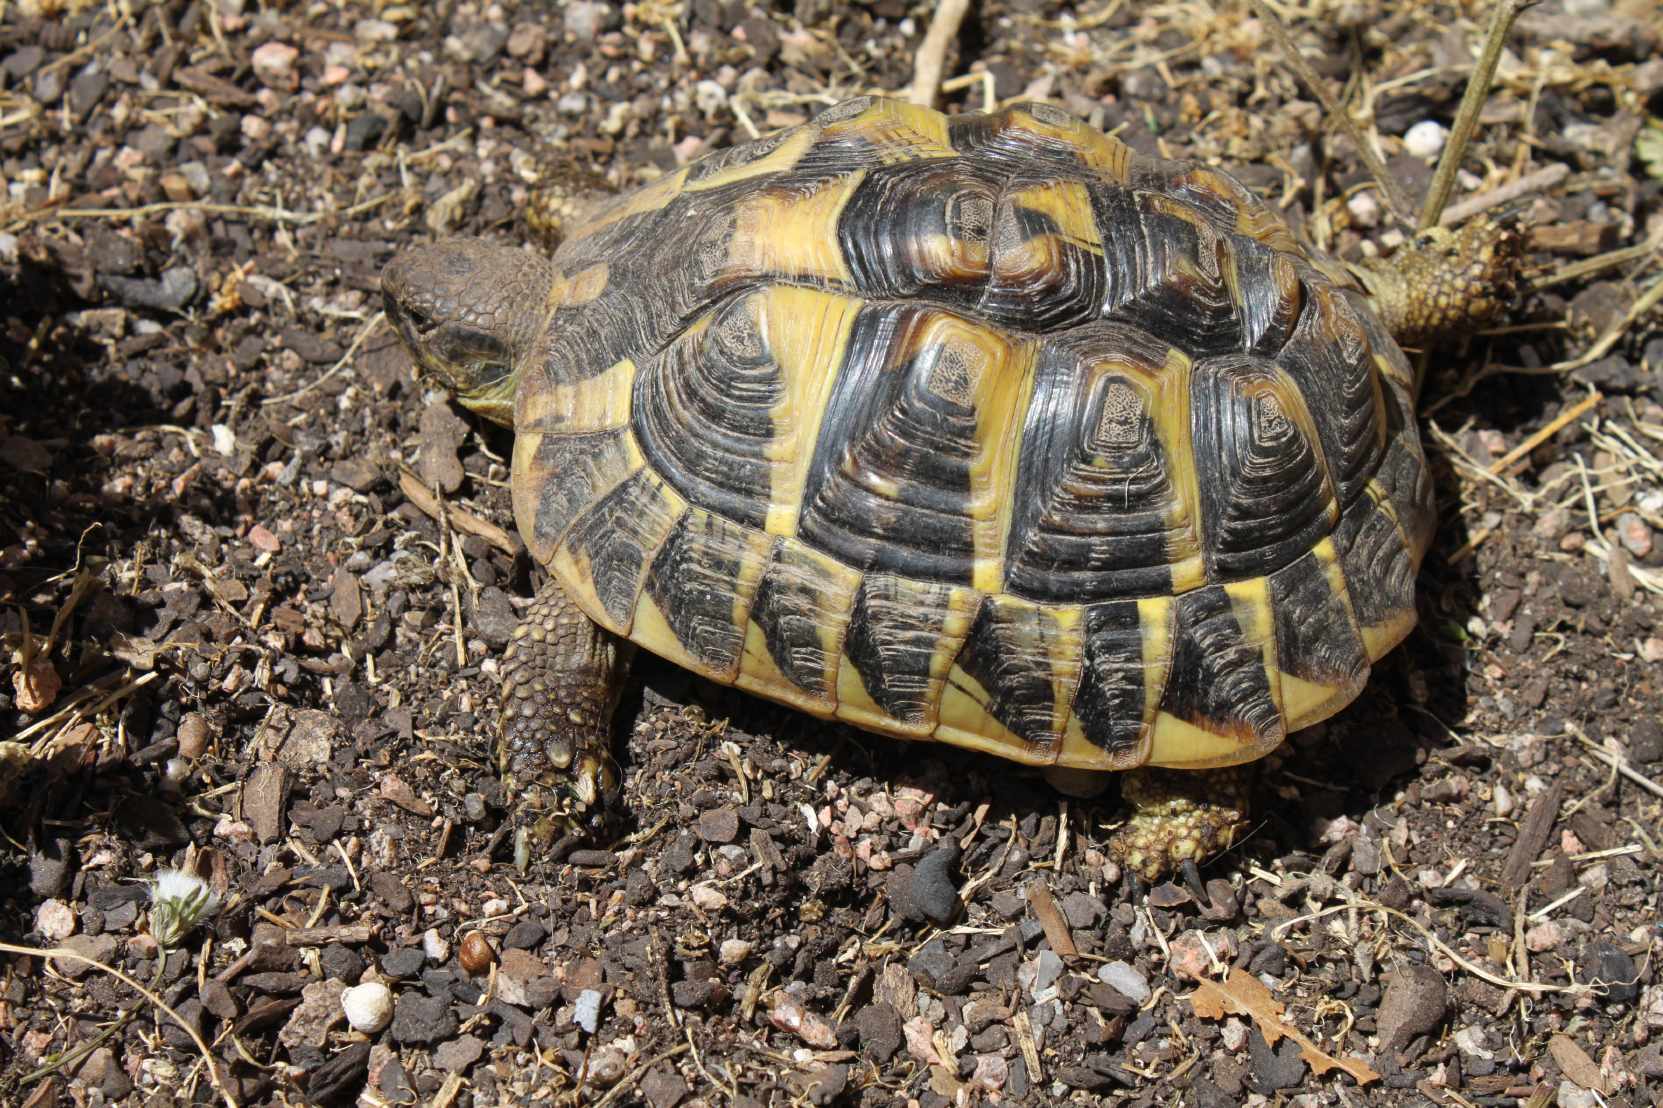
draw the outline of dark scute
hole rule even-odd
[[[1183,336],[1184,351],[1194,356],[1242,349],[1242,328],[1224,276],[1226,265],[1233,265],[1230,242],[1203,213],[1177,200],[1106,184],[1093,184],[1088,188],[1104,249],[1105,287],[1102,315],[1161,334]]]
[[[1380,625],[1414,607],[1414,565],[1401,533],[1391,515],[1366,494],[1344,512],[1334,535],[1356,617],[1363,627]]]
[[[1223,586],[1211,586],[1187,592],[1175,599],[1174,649],[1163,705],[1164,710],[1209,732],[1267,742],[1281,735],[1283,723],[1271,695],[1260,644],[1247,644]]]
[[[688,168],[688,183],[695,183],[704,181],[726,170],[748,165],[771,154],[796,135],[798,128],[790,128],[753,141],[719,149],[696,159]]]
[[[755,179],[700,192],[683,192],[660,209],[629,216],[587,234],[580,232],[564,242],[553,259],[562,271],[570,276],[604,264],[608,281],[595,300],[558,308],[547,330],[548,340],[538,371],[549,385],[568,384],[595,376],[626,357],[640,359],[660,351],[723,293],[723,283],[744,279],[744,274],[729,274],[729,247],[736,228],[736,201],[758,187]]]
[[[1064,139],[1045,136],[1021,126],[1017,118],[1020,113],[1026,112],[1053,126],[1076,122],[1070,117],[1061,123],[1045,114],[1057,110],[1049,105],[1024,102],[1010,105],[995,113],[967,113],[949,117],[949,142],[956,151],[1010,172],[1051,172],[1068,176],[1078,176],[1092,171],[1082,158],[1078,146]]]
[[[807,558],[792,544],[781,543],[762,578],[749,617],[762,631],[770,656],[783,675],[804,691],[818,698],[830,699],[836,668],[824,647],[820,631],[830,621],[843,622],[847,617],[847,597],[827,588],[828,580],[820,564]]]
[[[1061,742],[1056,719],[1056,699],[1051,656],[1053,645],[1060,636],[1055,615],[1045,607],[1014,602],[997,596],[983,602],[958,658],[958,665],[981,685],[990,697],[986,708],[995,719],[1032,746],[1037,755],[1053,749]]]
[[[1343,597],[1334,592],[1324,568],[1313,552],[1276,571],[1268,581],[1275,622],[1279,668],[1296,677],[1325,686],[1352,687],[1361,681],[1369,664],[1356,626]]]
[[[742,569],[758,555],[745,527],[707,511],[688,511],[676,525],[654,559],[647,581],[648,591],[686,651],[716,671],[730,675],[736,671],[744,641],[744,625],[735,621]]]
[[[1172,589],[1168,550],[1169,514],[1175,509],[1178,496],[1143,393],[1163,372],[1168,347],[1142,332],[1117,323],[1093,323],[1047,344],[1040,353],[1031,405],[1025,420],[1012,496],[1015,509],[1006,549],[1006,587],[1016,595],[1039,600],[1074,603],[1163,594]],[[1129,370],[1093,371],[1094,360],[1107,355]]]
[[[1144,643],[1139,608],[1135,601],[1128,600],[1092,605],[1085,610],[1083,669],[1072,707],[1088,740],[1111,755],[1128,753],[1136,749],[1143,735],[1146,709]]]
[[[1297,384],[1315,423],[1325,459],[1341,505],[1353,504],[1376,469],[1382,450],[1383,397],[1368,338],[1352,302],[1325,283],[1308,286],[1303,310],[1292,336],[1276,360]]]
[[[1437,526],[1431,475],[1414,428],[1394,429],[1375,476],[1387,496],[1412,547],[1418,551],[1425,551]],[[1387,388],[1388,412],[1400,411],[1396,389]]]
[[[1303,401],[1296,390],[1285,385],[1273,364],[1249,355],[1231,355],[1198,362],[1191,379],[1191,439],[1201,498],[1201,528],[1210,580],[1236,580],[1266,574],[1300,556],[1328,531],[1333,500],[1316,449],[1301,430]]]
[[[1269,356],[1276,354],[1290,338],[1301,315],[1305,299],[1304,286],[1292,261],[1284,254],[1245,237],[1232,237],[1233,259],[1237,276],[1235,287],[1240,298],[1238,308],[1241,320],[1243,349],[1249,352]]]
[[[987,239],[999,193],[999,178],[991,169],[957,159],[927,159],[874,169],[859,185],[840,214],[838,224],[839,245],[861,294],[875,298],[905,298],[924,294],[965,311],[974,307],[982,297],[987,278],[986,259]],[[983,252],[981,262],[959,272],[938,272],[923,251],[932,241],[944,238],[955,241],[965,253]]]
[[[869,697],[891,716],[906,723],[924,723],[933,716],[930,661],[945,629],[948,610],[955,590],[945,585],[922,582],[890,574],[869,574],[858,589],[843,651],[856,670]]]
[[[679,518],[660,480],[644,470],[633,475],[583,513],[570,527],[565,545],[589,558],[594,590],[606,612],[619,622],[627,622],[632,615],[650,562]]]
[[[630,463],[626,430],[616,430],[567,436],[545,435],[536,448],[531,468],[539,477],[538,504],[534,527],[538,543],[551,548],[558,543],[577,514],[614,486],[627,474]]]
[[[1049,184],[1049,180],[1020,178],[1012,182],[997,207],[990,239],[992,276],[978,311],[1001,323],[1030,330],[1050,331],[1081,324],[1097,318],[1103,305],[1106,276],[1103,256],[1086,246],[1066,239],[1049,214],[1022,206],[1018,195],[1025,187]],[[1033,241],[1047,239],[1058,264],[1033,274],[1012,259],[1024,258]]]
[[[771,413],[784,391],[783,375],[757,322],[753,297],[736,298],[712,313],[710,324],[702,333],[684,333],[659,354],[643,364],[635,380],[632,415],[635,434],[650,465],[691,502],[756,527],[763,526],[769,509],[771,462],[766,453],[775,435]]]
[[[854,325],[847,356],[831,393],[806,482],[798,532],[804,540],[861,570],[889,571],[916,578],[968,584],[974,550],[969,510],[971,464],[977,455],[975,410],[937,395],[926,386],[941,354],[940,348],[927,349],[901,365],[896,362],[914,330],[927,324],[930,310],[882,304],[864,309]]]

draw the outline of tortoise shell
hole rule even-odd
[[[1028,763],[1099,769],[1247,762],[1353,700],[1375,662],[1414,625],[1413,579],[1434,527],[1429,478],[1412,415],[1410,368],[1358,291],[1301,248],[1278,215],[1217,169],[1146,157],[1043,103],[951,117],[888,99],[842,102],[802,127],[704,157],[607,206],[556,251],[550,324],[515,398],[514,508],[530,549],[599,625],[695,672],[809,712],[894,736],[944,741]]]

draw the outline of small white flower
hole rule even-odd
[[[163,948],[174,946],[201,922],[219,909],[219,896],[201,879],[191,874],[176,870],[161,870],[150,887],[151,903],[151,934]]]

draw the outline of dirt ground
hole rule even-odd
[[[510,865],[490,753],[497,659],[535,583],[508,507],[509,436],[420,388],[380,315],[379,270],[401,245],[455,232],[523,239],[520,205],[547,165],[581,165],[621,189],[861,91],[905,90],[934,5],[903,0],[601,4],[127,2],[0,5],[0,621],[6,666],[0,704],[0,1104],[1135,1105],[1657,1104],[1663,1093],[1663,988],[1657,970],[1663,726],[1663,345],[1658,252],[1606,256],[1663,236],[1663,21],[1653,0],[1550,0],[1525,14],[1512,37],[1455,200],[1522,183],[1531,288],[1507,326],[1433,355],[1421,406],[1442,524],[1420,583],[1421,626],[1349,711],[1294,738],[1264,765],[1253,833],[1203,869],[1204,886],[1137,884],[1106,857],[1115,801],[1066,801],[1027,771],[943,747],[894,743],[778,709],[648,660],[636,668],[617,725],[629,824],[523,877]],[[1305,239],[1351,258],[1403,241],[1367,171],[1246,4],[983,0],[948,50],[944,107],[1043,96],[1146,151],[1221,164],[1283,209]],[[1345,101],[1413,203],[1431,178],[1420,122],[1450,122],[1487,15],[1475,4],[1321,0],[1279,9],[1326,92]],[[160,958],[150,881],[164,867],[200,873],[221,902]],[[58,1057],[135,1010],[85,1057]]]

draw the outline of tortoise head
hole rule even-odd
[[[485,417],[512,426],[515,390],[521,372],[546,326],[555,271],[548,261],[528,251],[472,239],[456,239],[407,249],[392,260],[381,277],[386,314],[417,362],[419,374],[454,392],[461,403]]]

